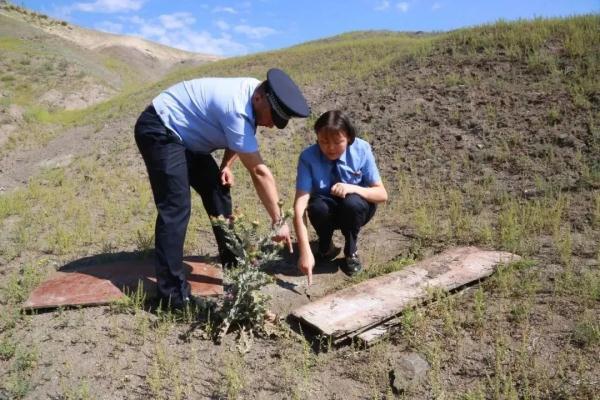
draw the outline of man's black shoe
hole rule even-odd
[[[238,261],[236,260],[228,260],[226,261],[222,261],[222,268],[225,269],[234,269],[238,267],[239,265]]]
[[[191,298],[189,297],[181,298],[181,296],[160,296],[160,303],[163,308],[169,309],[173,311],[180,311],[185,309],[191,305]]]
[[[359,258],[357,253],[350,256],[346,256],[342,265],[342,269],[347,275],[352,276],[362,271],[362,265]]]
[[[337,247],[334,246],[333,242],[331,242],[329,248],[326,252],[322,252],[318,249],[316,253],[318,259],[325,261],[330,261],[336,258],[339,253],[341,249]]]

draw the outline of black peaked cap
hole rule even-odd
[[[306,118],[310,113],[310,109],[305,98],[299,88],[287,74],[280,69],[273,68],[267,71],[267,81],[268,85],[267,96],[271,105],[274,123],[280,129],[284,128],[290,118],[295,117]]]

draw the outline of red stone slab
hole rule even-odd
[[[156,283],[153,259],[123,261],[73,268],[68,271],[58,271],[36,288],[22,306],[25,309],[32,309],[53,308],[61,306],[98,305],[109,303],[124,296],[124,292],[134,292],[141,282],[146,293],[148,299],[156,295]],[[189,258],[184,262],[188,268],[188,279],[193,296],[217,296],[223,294],[222,277],[222,269],[201,261],[196,258]]]

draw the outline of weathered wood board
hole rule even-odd
[[[59,271],[55,273],[33,290],[29,297],[22,306],[25,309],[34,309],[53,308],[63,306],[84,306],[107,304],[124,296],[126,291],[135,291],[138,285],[142,284],[148,298],[156,295],[156,287],[155,270],[153,260],[136,260],[122,261],[75,268],[68,271]],[[222,277],[222,269],[195,259],[186,259],[184,263],[188,270],[188,281],[191,286],[192,294],[196,296],[215,296],[223,294]]]
[[[440,254],[393,273],[368,280],[324,297],[314,302],[302,306],[293,311],[292,315],[305,323],[334,338],[340,338],[365,332],[363,336],[368,339],[382,333],[382,329],[366,332],[370,328],[388,320],[398,314],[405,308],[415,305],[426,300],[431,289],[438,288],[445,290],[451,290],[486,277],[492,274],[496,265],[517,260],[521,257],[506,252],[486,251],[473,247],[461,247],[448,250]]]
[[[379,340],[379,339],[387,334],[389,329],[391,325],[388,325],[384,323],[384,324],[376,326],[372,328],[357,335],[358,338],[364,343],[368,345]]]

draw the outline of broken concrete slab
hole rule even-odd
[[[432,288],[437,288],[449,291],[491,275],[496,265],[518,260],[520,257],[507,252],[485,251],[475,247],[462,247],[449,250],[393,273],[368,280],[352,287],[347,288],[293,310],[292,315],[304,323],[337,340],[353,337],[391,319],[404,309],[426,301]],[[376,332],[375,336],[382,332]]]
[[[154,274],[154,262],[150,259],[143,260],[131,260],[77,267],[55,273],[33,290],[29,297],[22,306],[25,309],[36,309],[53,308],[63,306],[86,306],[107,304],[125,296],[125,292],[134,292],[141,283],[148,298],[154,297],[156,293],[156,280]],[[222,270],[197,258],[187,258],[184,262],[188,270],[188,281],[193,295],[202,297],[222,295],[223,291]]]

